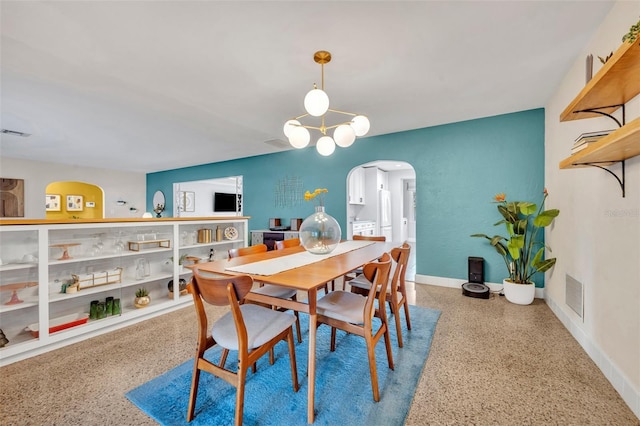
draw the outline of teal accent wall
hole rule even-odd
[[[147,205],[151,205],[154,191],[161,190],[167,195],[167,208],[165,213],[173,211],[173,183],[243,175],[243,214],[250,216],[249,229],[265,229],[271,217],[289,218],[306,217],[314,211],[313,204],[304,201],[299,205],[287,208],[275,207],[275,192],[278,182],[287,177],[299,177],[303,182],[303,189],[312,191],[317,187],[328,188],[325,200],[326,211],[337,219],[346,239],[346,224],[347,176],[353,167],[376,160],[390,160],[405,161],[414,167],[416,174],[417,217],[416,236],[416,274],[463,279],[467,279],[467,257],[478,256],[485,258],[485,281],[500,283],[507,273],[502,258],[483,240],[469,237],[472,233],[503,234],[503,228],[492,227],[500,218],[492,201],[495,194],[505,192],[509,200],[540,201],[544,187],[544,109],[526,111],[366,138],[360,138],[348,149],[337,148],[331,157],[321,157],[314,147],[147,174]],[[535,278],[538,286],[543,286],[544,277],[540,274]],[[215,152],[209,155],[215,162]]]

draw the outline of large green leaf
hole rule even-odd
[[[500,213],[508,223],[513,223],[519,219],[518,214],[517,208],[518,207],[514,208],[513,203],[509,203],[506,207],[502,205],[498,205],[497,207]]]
[[[519,235],[514,235],[509,241],[507,247],[510,254],[514,260],[520,258],[520,251],[524,245],[524,237]]]
[[[554,218],[559,215],[559,209],[551,209],[542,212],[534,218],[533,224],[537,227],[544,227],[549,226],[553,222]]]
[[[548,270],[555,265],[556,261],[556,258],[552,258],[550,259],[546,259],[539,262],[532,266],[536,269],[537,272],[544,272]]]
[[[514,224],[513,228],[513,232],[516,234],[520,235],[524,235],[526,232],[528,225],[528,220],[526,219],[521,219]]]
[[[537,208],[537,205],[533,203],[527,202],[520,202],[519,205],[520,212],[524,215],[528,216],[535,213]]]

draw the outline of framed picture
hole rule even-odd
[[[179,194],[179,211],[190,212],[195,212],[195,192],[189,191],[181,191]]]
[[[67,195],[66,198],[66,210],[69,211],[83,211],[83,196],[81,195]]]
[[[57,194],[46,194],[45,197],[45,210],[48,211],[61,211],[61,195]]]

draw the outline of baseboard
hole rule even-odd
[[[415,281],[418,284],[426,284],[460,289],[461,287],[467,280],[451,278],[433,276],[416,274]],[[498,293],[502,291],[503,287],[503,283],[498,283],[484,282],[489,287],[491,292]],[[536,298],[544,299],[544,288],[536,288],[535,295]]]
[[[579,322],[561,308],[561,306],[549,297],[545,297],[545,301],[552,311],[581,346],[598,367],[640,421],[640,391],[634,388],[631,382],[617,367],[606,354],[583,330]]]

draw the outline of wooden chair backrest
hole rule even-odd
[[[385,242],[387,237],[383,236],[369,236],[353,235],[353,240],[364,240],[368,241]]]
[[[410,245],[405,242],[401,247],[396,247],[391,250],[391,258],[396,262],[396,266],[391,280],[391,286],[392,291],[396,291],[399,287],[404,286],[405,282],[405,275],[411,248]]]
[[[229,254],[229,258],[233,258],[247,255],[267,252],[269,250],[265,244],[259,244],[253,246],[231,249],[229,249],[228,254]]]
[[[298,238],[290,238],[292,239],[288,239],[275,242],[275,249],[277,250],[281,250],[285,248],[300,246],[300,239]]]
[[[253,285],[253,279],[248,275],[240,275],[224,277],[209,277],[201,275],[196,267],[193,270],[193,276],[188,288],[191,287],[190,292],[196,296],[200,297],[206,302],[212,305],[219,306],[224,306],[230,304],[228,288],[228,284],[233,287],[237,301],[242,300],[251,289]]]
[[[378,304],[383,307],[385,306],[386,296],[386,291],[388,284],[391,265],[391,257],[388,253],[384,253],[377,261],[367,263],[363,267],[363,273],[367,280],[373,283],[369,290],[365,307],[365,319],[372,319],[375,313],[375,304],[376,294],[378,294]]]

